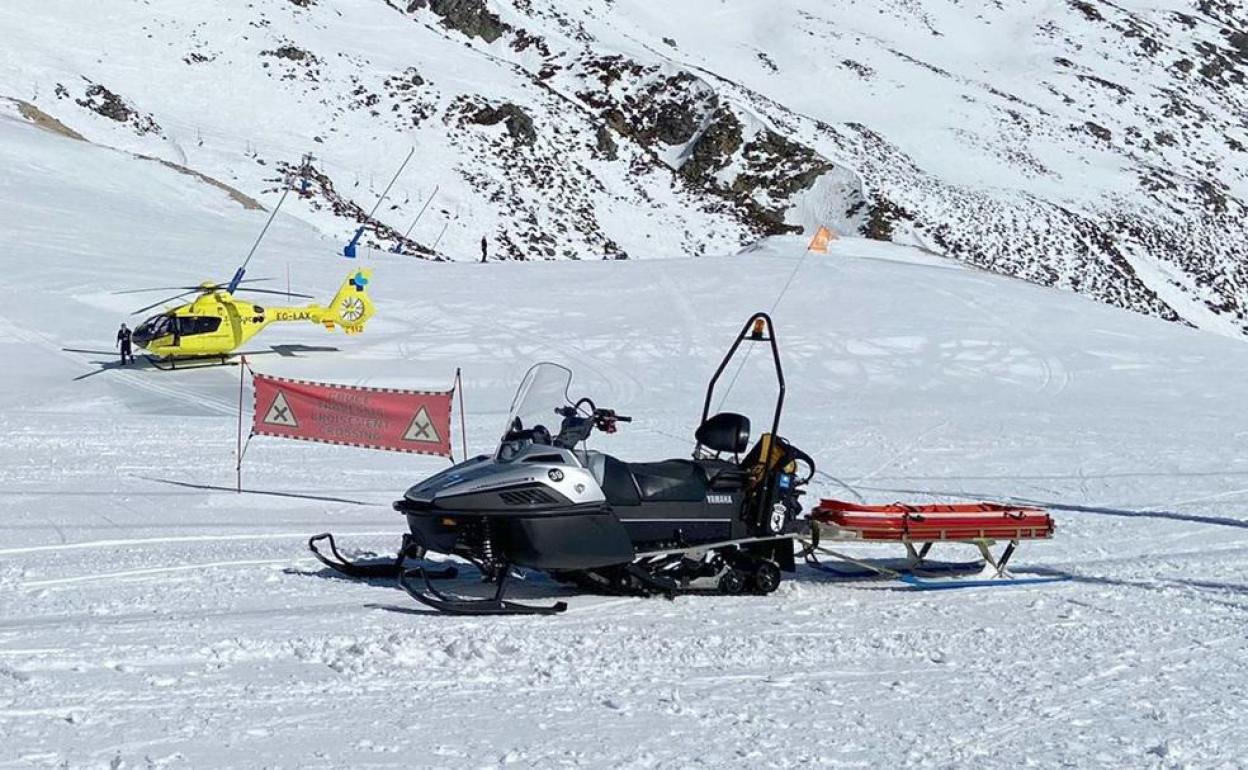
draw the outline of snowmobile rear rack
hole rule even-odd
[[[751,315],[739,332],[709,381],[706,390],[694,455],[700,457],[704,448],[702,430],[708,427],[711,419],[720,419],[722,415],[711,416],[712,404],[717,385],[722,375],[745,342],[764,342],[769,346],[777,385],[777,394],[770,431],[764,434],[755,448],[761,465],[766,468],[772,464],[773,451],[777,445],[783,448],[792,448],[778,433],[786,394],[786,383],[773,321],[768,313],[759,311]],[[761,475],[761,486],[756,489],[749,504],[752,508],[751,520],[760,526],[767,521],[776,500],[778,474],[764,471]],[[807,482],[814,472],[814,462],[804,452],[789,459],[802,459],[811,467]],[[743,360],[726,389],[730,392],[745,362]],[[749,423],[745,422],[747,433]]]
[[[747,320],[710,380],[707,387],[700,424],[705,423],[711,415],[711,406],[717,382],[743,342],[768,342],[771,351],[778,385],[778,391],[771,431],[771,435],[778,435],[786,388],[782,365],[772,319],[766,312],[756,312]]]
[[[321,563],[341,574],[357,579],[365,580],[376,579],[398,579],[404,570],[404,563],[407,558],[421,559],[423,555],[411,540],[410,535],[404,535],[399,551],[393,561],[364,563],[351,561],[342,555],[337,548],[333,535],[327,532],[311,537],[308,542],[309,549]],[[452,579],[457,576],[458,572],[454,565],[436,570],[423,570],[431,577],[439,579]],[[333,558],[328,557],[319,550],[316,544],[320,541],[327,541]]]

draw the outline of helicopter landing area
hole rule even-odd
[[[1069,294],[941,264],[905,248],[842,239],[825,255],[803,256],[804,238],[774,238],[747,255],[660,261],[438,264],[374,255],[376,315],[361,336],[330,335],[313,324],[266,331],[265,345],[335,346],[339,351],[256,357],[254,368],[279,376],[386,387],[447,388],[462,366],[469,452],[490,451],[524,370],[544,358],[574,369],[573,390],[635,419],[592,446],[635,461],[688,455],[706,381],[744,318],[790,286],[774,313],[788,387],[781,431],[821,466],[808,494],[874,502],[999,498],[1049,506],[1058,524],[1053,541],[1026,544],[1011,562],[1018,575],[1066,575],[1059,584],[919,592],[889,581],[841,582],[803,566],[770,597],[681,597],[674,600],[576,595],[536,574],[519,584],[517,598],[570,603],[561,617],[452,618],[430,615],[391,583],[339,580],[310,557],[306,538],[330,530],[351,553],[392,554],[404,522],[389,503],[447,460],[264,438],[249,443],[241,480],[254,494],[233,493],[240,369],[90,371],[107,351],[135,303],[110,293],[143,282],[192,282],[228,274],[266,218],[169,169],[0,119],[5,280],[12,298],[0,323],[0,596],[0,767],[171,767],[592,766],[656,767],[863,766],[945,767],[999,763],[1089,767],[1232,766],[1248,746],[1248,512],[1247,348],[1240,342],[1116,310]],[[331,294],[352,264],[293,216],[279,216],[250,270],[290,268],[298,287]],[[757,434],[776,397],[762,352],[750,357],[722,408],[753,415]],[[479,591],[469,568],[445,590]],[[862,545],[854,555],[900,556]],[[941,558],[972,557],[951,545]]]

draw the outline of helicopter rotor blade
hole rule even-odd
[[[184,286],[166,286],[164,287],[153,287],[120,291],[112,292],[113,295],[126,295],[156,291],[179,290],[188,290],[194,287]]]
[[[185,291],[179,294],[168,297],[132,312],[131,315],[137,315],[144,312],[166,303],[198,292],[198,288],[190,291]]]
[[[113,295],[124,295],[154,291],[177,290],[204,290],[205,288],[202,284],[194,286],[177,286],[155,287],[127,290],[112,292]],[[218,290],[224,288],[228,285],[228,281],[210,284],[210,290]],[[247,283],[274,280],[271,278],[256,278],[252,279],[245,279],[240,283]]]
[[[268,289],[248,288],[239,288],[237,292],[260,293],[294,297],[314,299],[313,295],[309,295],[301,293]]]

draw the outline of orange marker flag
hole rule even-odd
[[[821,253],[827,253],[827,248],[830,241],[836,239],[836,234],[826,226],[820,226],[808,246],[808,250]]]

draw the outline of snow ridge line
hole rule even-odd
[[[225,541],[268,540],[306,538],[310,536],[306,531],[295,533],[240,534],[179,536],[158,538],[121,539],[90,541],[75,543],[33,546],[18,548],[0,549],[0,556],[79,550],[195,542]],[[380,531],[356,531],[335,533],[339,536],[375,536],[380,535],[391,536],[395,535],[395,527]]]
[[[99,573],[60,578],[26,581],[19,584],[19,588],[37,588],[116,578],[138,577],[143,576],[233,566],[260,566],[276,564],[292,564],[315,561],[311,557],[295,559],[287,558],[224,561],[127,570],[117,572]]]

